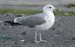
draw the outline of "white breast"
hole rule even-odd
[[[53,26],[54,24],[55,19],[54,14],[50,14],[49,12],[50,16],[49,14],[45,19],[46,19],[46,23],[39,25],[35,26],[35,29],[42,30],[47,30]]]

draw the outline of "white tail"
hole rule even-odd
[[[14,23],[17,23],[17,18],[15,18],[14,21]]]

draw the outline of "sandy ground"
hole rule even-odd
[[[54,26],[50,29],[46,31],[42,31],[42,38],[48,41],[49,42],[44,43],[44,42],[39,43],[35,43],[34,40],[34,34],[36,30],[35,29],[31,29],[27,27],[20,25],[16,26],[12,26],[4,22],[0,22],[0,33],[4,33],[3,34],[5,33],[10,34],[14,36],[14,39],[9,40],[5,41],[4,40],[0,40],[0,47],[75,47],[75,16],[56,16],[56,20]],[[0,14],[0,21],[12,20],[16,17],[18,17],[13,14],[11,16],[4,14]],[[26,41],[21,41],[21,40],[25,40]]]

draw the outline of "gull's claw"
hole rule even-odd
[[[35,41],[36,43],[40,43],[40,41]]]
[[[40,42],[48,42],[45,40],[40,40]]]

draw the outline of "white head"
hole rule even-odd
[[[53,12],[55,8],[53,5],[47,5],[43,7],[43,12],[52,11]]]

